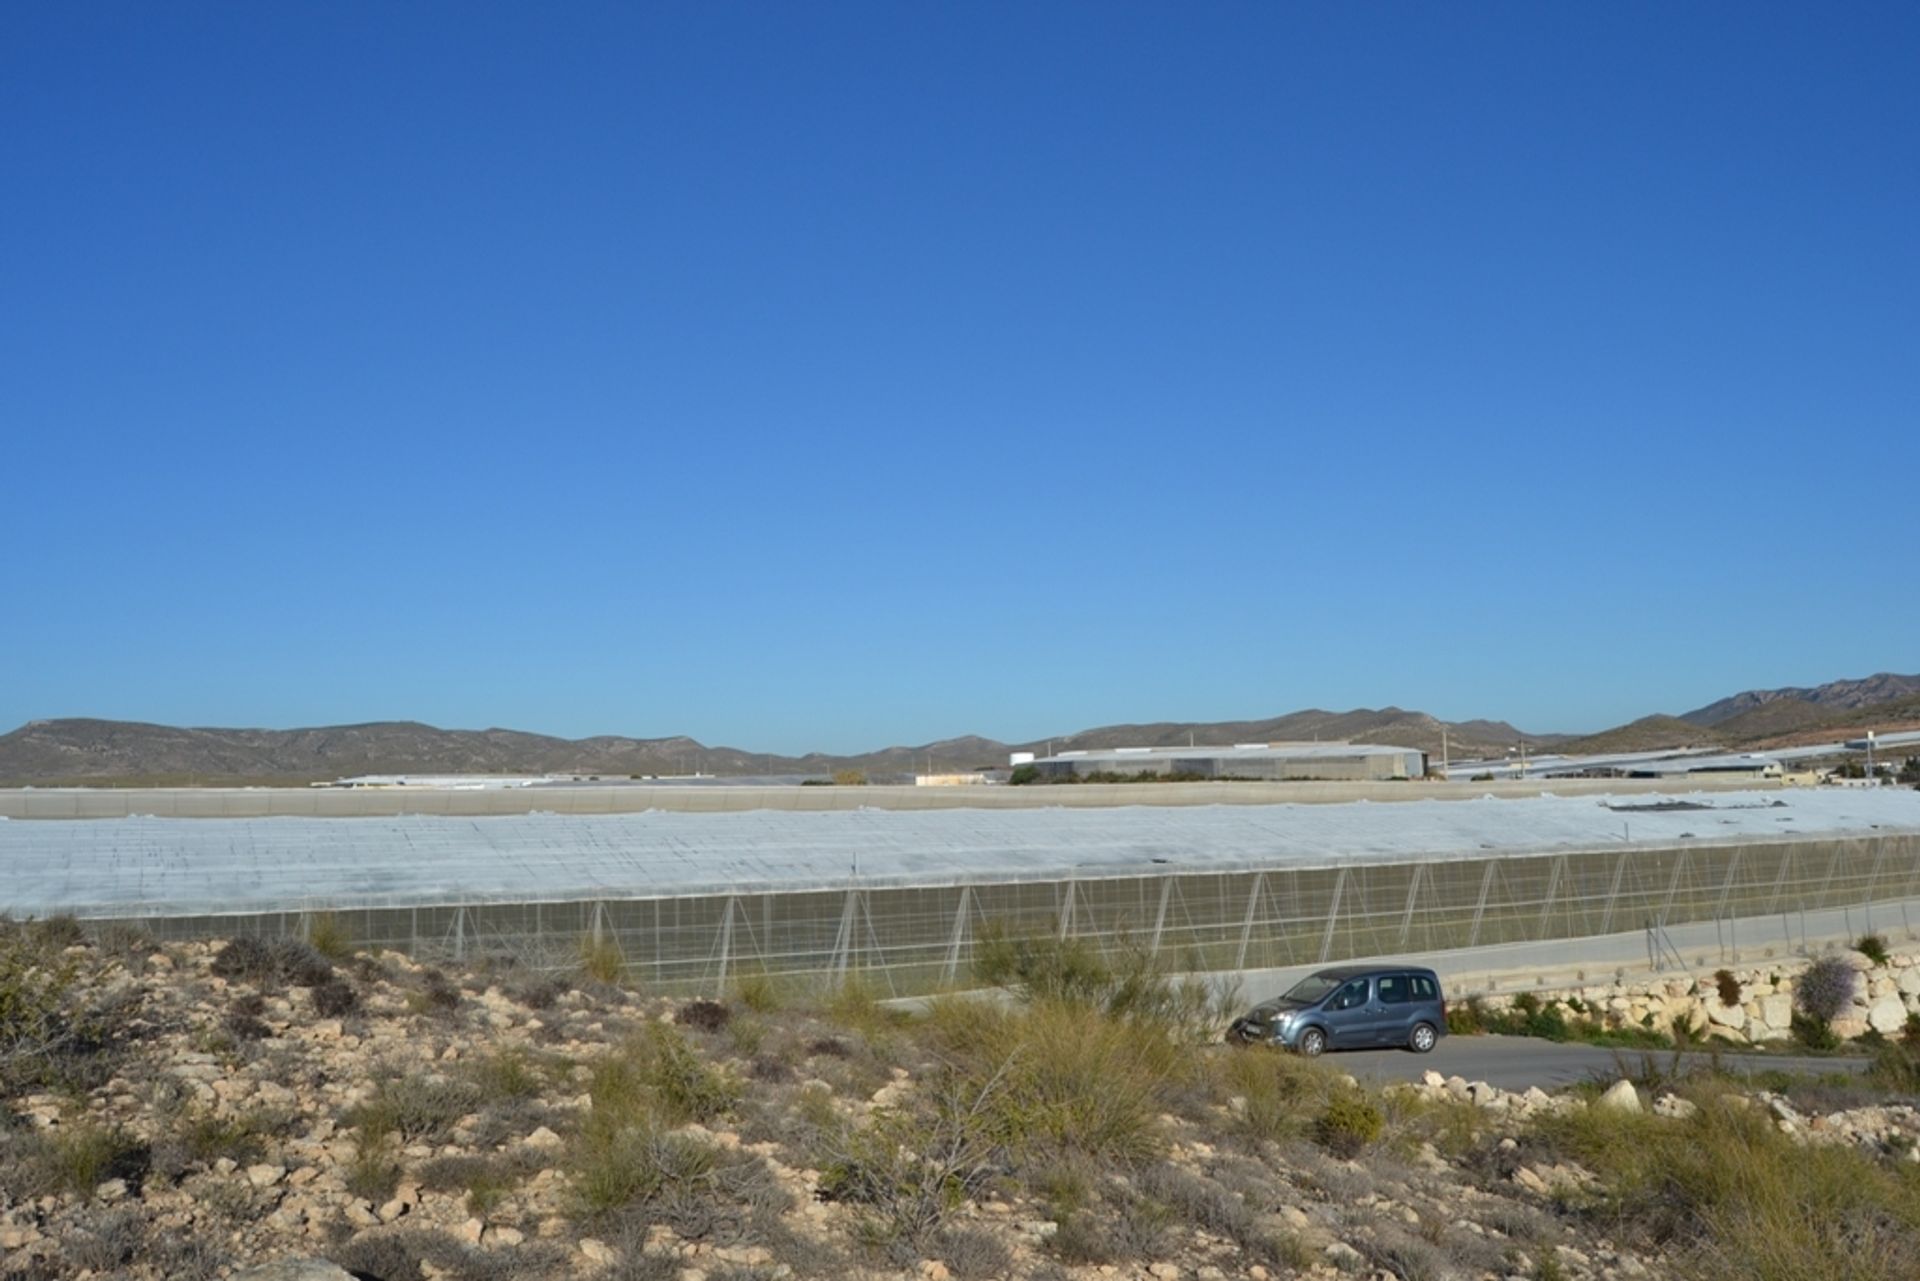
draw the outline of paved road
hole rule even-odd
[[[1507,1091],[1537,1086],[1550,1090],[1592,1079],[1618,1079],[1621,1060],[1636,1072],[1643,1056],[1650,1054],[1659,1070],[1667,1071],[1672,1051],[1614,1050],[1587,1045],[1491,1035],[1445,1037],[1427,1056],[1392,1050],[1331,1053],[1322,1060],[1363,1079],[1378,1081],[1418,1081],[1427,1070],[1472,1081],[1485,1081]],[[1782,1055],[1720,1055],[1722,1070],[1745,1072],[1776,1070],[1815,1075],[1862,1072],[1869,1061],[1858,1057],[1811,1058]],[[1710,1056],[1692,1053],[1686,1057],[1704,1066]]]

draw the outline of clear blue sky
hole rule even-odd
[[[1735,689],[1920,668],[1920,10],[1911,5],[287,4],[42,4],[0,12],[0,725],[67,715],[268,727],[395,718],[564,733],[684,734],[761,750],[851,750],[974,732],[1015,740],[1121,720],[1225,718],[1386,703],[1567,731],[1698,705]]]

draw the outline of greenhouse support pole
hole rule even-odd
[[[1256,872],[1250,891],[1235,966],[1235,970],[1244,968],[1259,899],[1264,883],[1264,872]]]
[[[944,973],[945,982],[951,983],[956,979],[959,962],[964,943],[969,909],[970,887],[963,885],[960,889]]]
[[[844,977],[848,969],[855,936],[855,924],[857,916],[858,889],[848,889],[831,968],[836,976]]]
[[[725,902],[719,945],[719,963],[716,995],[724,996],[732,948],[734,917],[737,899],[735,895],[729,895]]]
[[[1629,855],[1623,852],[1617,858],[1613,877],[1599,933],[1603,935],[1610,933],[1611,927],[1623,881]]]
[[[1072,928],[1074,917],[1074,903],[1076,888],[1074,879],[1070,876],[1065,883],[1065,892],[1060,911],[1057,929],[1057,939],[1065,940]]]
[[[1342,866],[1335,882],[1321,948],[1320,963],[1324,964],[1329,958],[1337,922],[1337,917],[1349,870]]]
[[[1878,881],[1885,859],[1885,842],[1875,841],[1875,859],[1869,874],[1867,885],[1864,892],[1864,907],[1867,933],[1873,933],[1871,910],[1873,898],[1878,886]]]
[[[456,907],[454,919],[454,939],[455,961],[465,961],[465,935],[466,909],[464,905]]]
[[[1674,872],[1670,882],[1669,890],[1658,922],[1663,926],[1667,923],[1680,886],[1683,872],[1687,864],[1687,854],[1684,847],[1678,847]]]
[[[1477,945],[1497,863],[1494,859],[1488,859],[1471,925],[1467,947],[1471,948]]]
[[[1415,912],[1418,892],[1425,865],[1416,863],[1411,875],[1398,946],[1402,951],[1409,945],[1411,924]]]
[[[1714,915],[1716,919],[1725,913],[1730,898],[1731,890],[1741,862],[1741,849],[1736,846],[1730,858],[1727,874],[1723,879],[1720,896],[1716,904]]]
[[[1840,855],[1840,842],[1836,841],[1831,843],[1832,847],[1825,877],[1824,877],[1817,906],[1826,906],[1829,892],[1836,873]]]
[[[1169,876],[1163,880],[1150,946],[1150,955],[1157,956],[1160,950],[1165,922],[1173,888],[1173,878]]]
[[[1789,872],[1792,866],[1794,851],[1793,845],[1789,844],[1781,847],[1781,858],[1780,869],[1776,877],[1773,893],[1768,909],[1768,915],[1781,910],[1780,901],[1783,895]]]
[[[1537,938],[1543,940],[1547,937],[1546,931],[1549,924],[1553,904],[1557,895],[1566,865],[1566,856],[1562,855],[1552,859],[1549,881],[1541,912],[1540,920],[1536,932]]]

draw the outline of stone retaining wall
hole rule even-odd
[[[1534,994],[1546,1005],[1556,1005],[1567,1019],[1596,1018],[1620,1026],[1644,1027],[1670,1035],[1678,1025],[1697,1037],[1707,1036],[1738,1044],[1780,1041],[1790,1038],[1794,985],[1811,961],[1799,957],[1728,968],[1740,985],[1740,1001],[1731,1005],[1721,1003],[1714,971],[1541,990]],[[1856,950],[1839,952],[1860,976],[1853,1002],[1833,1023],[1833,1032],[1846,1041],[1873,1031],[1896,1037],[1905,1028],[1909,1014],[1920,1014],[1920,954],[1895,954],[1882,966]],[[1501,993],[1480,998],[1491,1011],[1511,1008],[1516,995]]]

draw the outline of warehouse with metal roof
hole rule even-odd
[[[1261,743],[1224,746],[1142,747],[1065,751],[1027,761],[1041,780],[1058,781],[1105,777],[1170,777],[1286,781],[1348,781],[1420,779],[1427,773],[1427,755],[1418,749],[1384,745],[1331,742],[1327,743]]]

